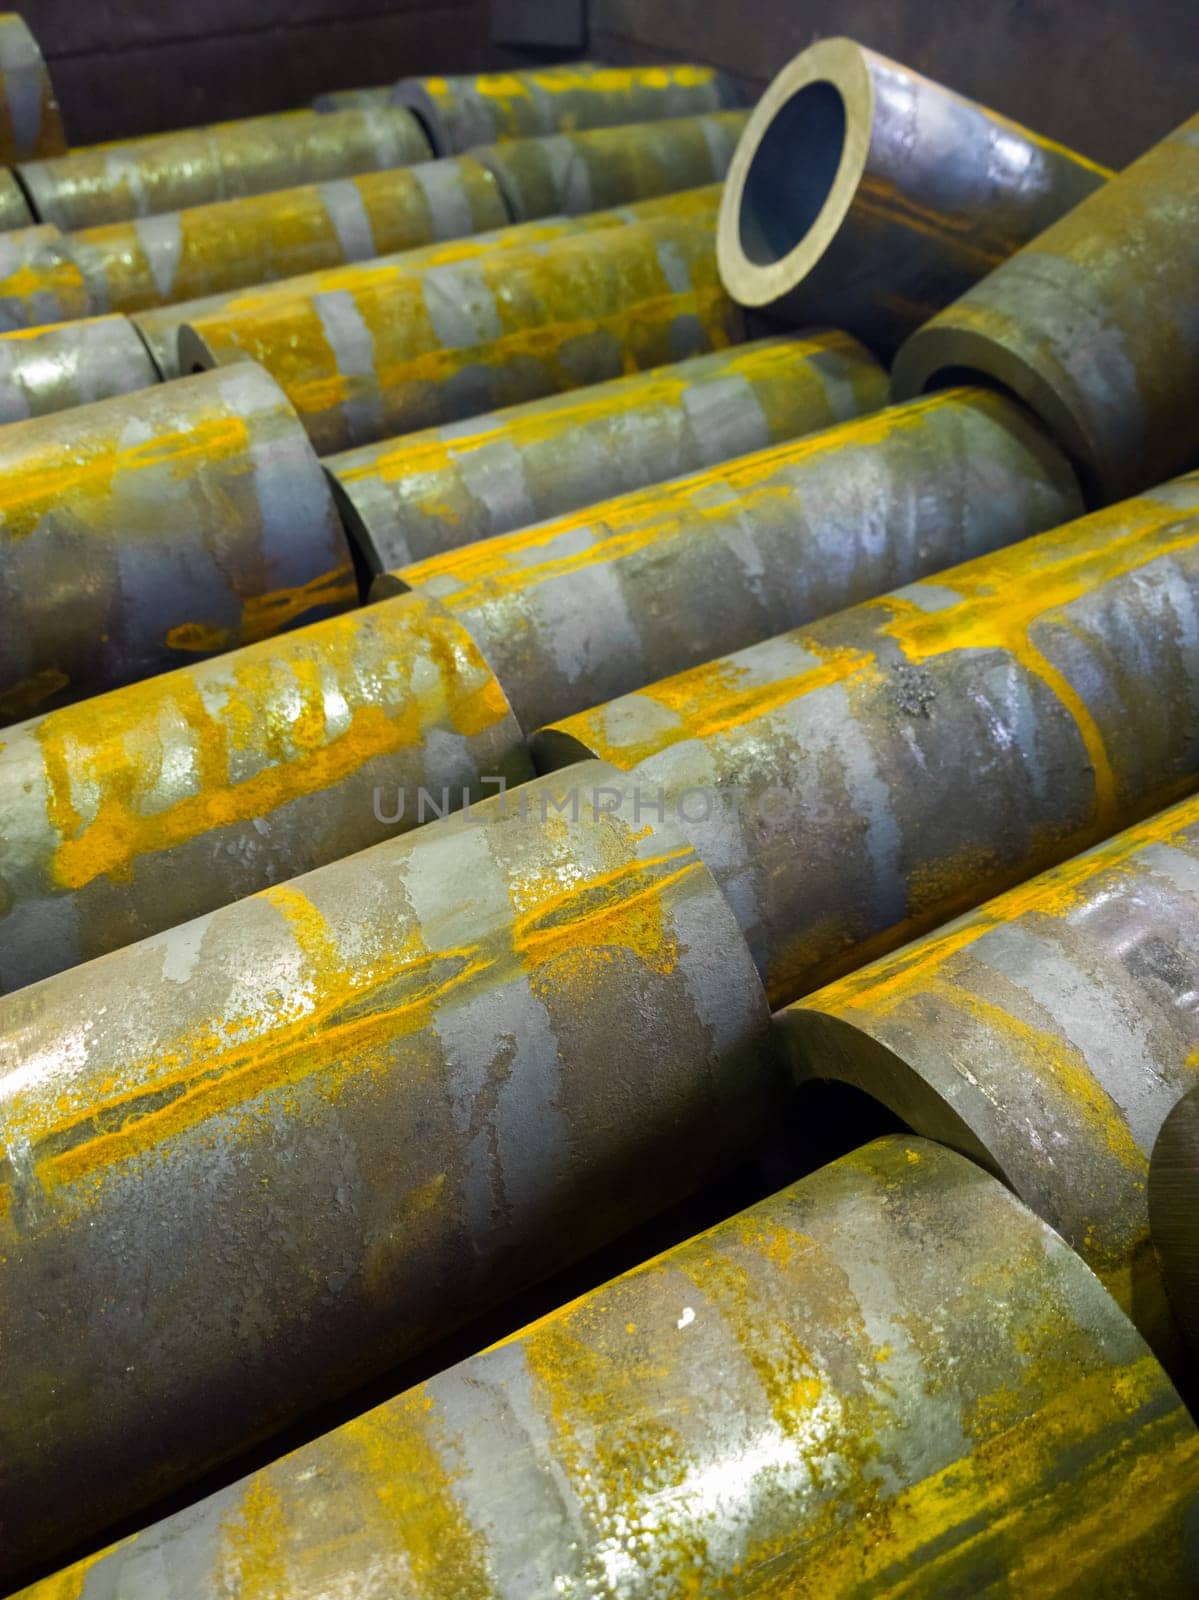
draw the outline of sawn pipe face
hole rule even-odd
[[[15,989],[414,827],[419,821],[533,776],[522,733],[494,676],[465,630],[434,603],[405,595],[107,693],[6,731],[0,750],[0,886],[0,990]]]
[[[717,349],[744,336],[741,320],[716,278],[714,242],[715,191],[700,189],[653,203],[664,208],[656,220],[623,227],[601,227],[585,238],[561,238],[546,246],[488,252],[473,260],[370,280],[365,274],[352,289],[276,298],[258,311],[199,319],[179,334],[183,364],[210,368],[251,359],[262,363],[289,396],[319,452],[324,454]]]
[[[1199,778],[1199,481],[1196,475],[767,642],[558,723],[535,743],[534,759],[549,763],[592,752],[633,773],[649,804],[658,793],[724,887],[755,954],[773,1004],[782,1005],[1195,789]]]
[[[9,1153],[0,1168],[0,1332],[11,1399],[0,1411],[8,1524],[3,1555],[6,1573],[53,1554],[70,1498],[70,1537],[79,1539],[446,1332],[451,1326],[677,1200],[747,1148],[776,1114],[777,1071],[763,993],[736,925],[712,878],[674,828],[634,819],[615,772],[595,763],[379,846],[0,1000],[0,1105]]]
[[[354,110],[325,115],[305,110],[245,119],[79,149],[52,159],[21,164],[20,177],[40,220],[71,231],[211,202],[427,160],[430,148],[412,114],[394,106],[378,110]]]
[[[503,683],[517,716],[529,732],[547,723],[960,560],[1052,526],[1082,509],[1076,485],[1064,459],[1019,409],[1001,397],[965,390],[943,393],[924,405],[894,408],[531,528],[401,569],[394,580],[442,601],[472,633]]]
[[[403,79],[392,89],[392,103],[412,108],[440,155],[459,153],[472,147],[523,137],[716,112],[740,104],[740,94],[731,80],[712,67],[674,62],[660,67],[610,67],[581,62],[524,71]]]
[[[0,717],[11,720],[267,636],[354,604],[357,597],[349,550],[318,462],[286,399],[265,372],[245,363],[235,370],[204,375],[6,427],[0,435],[0,560]]]
[[[882,354],[890,354],[907,334],[1103,184],[1108,170],[848,39],[835,37],[815,44],[782,69],[752,112],[729,171],[720,214],[718,253],[722,278],[734,300],[797,326],[823,322],[846,328]]]
[[[1039,414],[1074,460],[1095,503],[1127,495],[1199,462],[1199,264],[1199,114],[1184,124],[912,336],[895,360],[894,383],[898,395],[911,395],[967,368],[1019,395]]]
[[[0,334],[0,424],[25,420],[153,386],[159,381],[158,373],[140,336],[128,318],[108,315]]]
[[[913,1138],[874,1143],[557,1311],[513,1336],[21,1597],[55,1600],[68,1584],[83,1599],[159,1600],[163,1588],[207,1600],[250,1590],[260,1572],[292,1600],[383,1590],[391,1600],[551,1600],[570,1593],[614,1600],[804,1596],[851,1600],[890,1595],[1182,1596],[1192,1586],[1199,1438],[1180,1398],[1124,1316],[1074,1254],[995,1180],[951,1152]]]
[[[1184,1363],[1150,1237],[1152,1186],[1150,1156],[1166,1116],[1195,1081],[1199,1054],[1199,801],[1191,798],[992,901],[947,927],[816,992],[783,1015],[796,1068],[802,1075],[840,1077],[884,1101],[915,1130],[956,1146],[993,1169],[1084,1258],[1169,1366]]]
[[[514,219],[525,220],[556,213],[577,214],[722,181],[749,113],[738,111],[522,139],[475,147],[470,153],[496,176]]]
[[[1187,1342],[1193,1363],[1199,1363],[1199,1089],[1192,1088],[1166,1117],[1153,1148],[1149,1172],[1148,1197],[1150,1228],[1155,1254],[1176,1319]],[[1193,1071],[1197,1052],[1191,1051],[1187,1064]]]
[[[859,344],[836,331],[768,339],[540,400],[324,458],[347,529],[373,573],[381,573],[561,514],[873,411],[886,401],[887,376]]]

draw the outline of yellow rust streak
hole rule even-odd
[[[460,587],[443,596],[444,603],[459,610],[514,592],[521,592],[574,571],[608,563],[687,531],[686,517],[723,521],[735,505],[745,512],[770,499],[789,499],[795,491],[789,484],[778,488],[771,483],[777,472],[853,448],[872,449],[905,432],[924,428],[930,414],[945,410],[947,399],[960,400],[964,391],[949,391],[907,405],[888,409],[691,474],[672,486],[657,485],[627,494],[588,510],[571,512],[536,526],[468,545],[407,566],[398,575],[414,588],[436,579],[453,578]],[[566,556],[556,556],[553,549],[561,536],[594,525],[606,534],[585,550]],[[701,499],[712,488],[728,491],[728,497],[709,507]],[[993,403],[979,395],[971,395],[983,405]],[[543,550],[547,554],[539,561],[531,558]]]
[[[243,455],[248,448],[249,432],[245,419],[225,413],[209,413],[192,420],[185,429],[164,432],[125,446],[115,438],[101,444],[93,440],[86,453],[77,445],[64,449],[61,442],[47,442],[37,454],[23,454],[19,461],[6,464],[0,477],[0,531],[11,540],[32,535],[42,517],[61,499],[81,496],[100,497],[109,493],[118,475],[148,470],[165,465],[181,470],[193,462],[209,464]]]
[[[303,1010],[287,1011],[285,1001],[248,1019],[210,1018],[169,1048],[121,1066],[122,1086],[86,1082],[56,1101],[33,1099],[26,1120],[13,1110],[11,1128],[31,1138],[39,1180],[47,1191],[81,1180],[168,1143],[202,1121],[290,1085],[316,1077],[321,1092],[335,1098],[345,1083],[370,1070],[368,1054],[424,1029],[436,1009],[456,991],[507,967],[507,952],[491,943],[430,952],[409,916],[396,932],[393,946],[368,963],[348,967],[318,910],[294,883],[253,897],[276,908],[312,972],[312,997]],[[697,866],[693,861],[648,883],[639,881],[639,872],[651,877],[675,857],[625,867],[626,887],[618,870],[579,882],[557,899],[514,920],[509,946],[512,956],[540,970],[559,955],[580,949],[580,929],[621,943],[651,962],[667,960],[670,953],[651,946],[645,912],[664,888]],[[605,904],[615,884],[621,892],[615,906]],[[628,926],[615,926],[621,911]],[[250,1038],[236,1036],[248,1025]]]
[[[465,635],[437,611],[403,602],[387,616],[380,608],[322,622],[303,635],[219,663],[155,678],[51,715],[37,727],[47,788],[47,817],[60,842],[50,862],[51,879],[60,890],[77,891],[102,875],[127,882],[137,858],[173,849],[213,830],[263,817],[302,797],[336,786],[379,756],[418,750],[431,728],[446,725],[466,738],[482,733],[509,714],[501,689]],[[145,809],[165,752],[156,728],[181,721],[187,737],[180,744],[195,772],[196,791],[159,810]],[[373,675],[392,661],[435,670],[419,689],[412,682],[390,707],[371,700]],[[231,754],[238,751],[260,752],[267,764],[249,777],[233,782]],[[349,724],[331,736],[324,707],[329,692],[350,709]],[[77,782],[97,795],[86,821],[73,796]],[[208,678],[221,707],[213,711],[201,692]]]

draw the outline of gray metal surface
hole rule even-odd
[[[0,334],[89,316],[95,309],[88,286],[64,236],[53,225],[41,225],[0,233]]]
[[[470,631],[499,677],[525,731],[886,590],[943,566],[1053,526],[1081,510],[1076,483],[1064,459],[1018,407],[982,390],[945,391],[922,405],[894,408],[531,528],[424,561],[378,581],[377,592],[404,585],[442,601]]]
[[[108,315],[0,334],[0,424],[29,419],[157,385],[159,375],[140,336],[128,318]]]
[[[620,778],[598,764],[428,826],[0,1000],[0,1109],[7,1145],[0,1171],[0,1326],[7,1395],[0,1417],[7,1528],[0,1560],[6,1575],[101,1527],[445,1333],[449,1328],[687,1194],[744,1151],[774,1115],[781,1082],[763,993],[734,920],[710,876],[676,830],[590,805],[591,792]]]
[[[461,421],[329,457],[324,460],[348,531],[370,569],[377,574],[531,524],[876,410],[886,401],[887,379],[883,370],[856,341],[834,331],[763,340]]]
[[[319,465],[284,395],[264,372],[246,363],[235,369],[166,384],[8,426],[0,434],[0,717],[9,722],[343,610],[358,600],[350,553]]]
[[[873,1143],[546,1317],[528,1328],[26,1594],[23,1600],[226,1600],[227,1595],[396,1600],[682,1600],[880,1600],[884,1597],[1057,1597],[1061,1600],[1186,1596],[1194,1591],[1199,1438],[1182,1402],[1124,1316],[1074,1254],[996,1181],[950,1152],[915,1138]]]
[[[535,743],[534,758],[549,764],[592,752],[631,772],[649,807],[658,793],[726,890],[776,1007],[793,1000],[1199,787],[1199,474],[1100,512],[558,723]]]

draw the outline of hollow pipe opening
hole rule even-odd
[[[753,155],[743,186],[738,223],[739,241],[745,257],[757,266],[768,266],[786,257],[814,227],[830,196],[840,164],[846,137],[847,115],[843,95],[833,82],[822,79],[803,86],[776,114]]]

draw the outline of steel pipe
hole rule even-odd
[[[1148,1199],[1150,1227],[1156,1258],[1179,1326],[1187,1342],[1192,1361],[1199,1361],[1199,1090],[1192,1088],[1165,1118],[1153,1149],[1149,1172]],[[1193,1075],[1197,1054],[1190,1052],[1187,1063]]]
[[[720,215],[718,251],[721,277],[736,301],[799,327],[822,321],[848,329],[881,353],[890,354],[908,333],[1104,183],[1110,171],[848,39],[824,39],[793,59],[771,84],[753,111],[730,168]]]
[[[547,766],[593,752],[634,773],[649,806],[659,790],[730,898],[775,1006],[782,1006],[1167,804],[1199,785],[1199,474],[1105,510],[554,725],[534,746],[534,759]]]
[[[676,196],[679,214],[523,249],[510,248],[451,266],[404,271],[351,291],[280,297],[258,311],[204,317],[186,325],[179,334],[181,364],[204,368],[256,359],[278,380],[322,455],[713,350],[744,337],[740,314],[725,295],[716,274],[713,227],[718,193],[704,189]]]
[[[18,13],[0,13],[0,163],[8,164],[65,153],[67,143],[60,110],[47,67],[33,35]]]
[[[1135,161],[1116,178],[915,333],[896,358],[894,380],[898,395],[911,395],[968,369],[1018,394],[1039,414],[1074,460],[1096,503],[1128,495],[1199,460],[1199,271],[1199,114]]]
[[[7,730],[0,751],[0,883],[0,990],[11,990],[179,923],[415,826],[425,809],[420,788],[444,811],[533,776],[523,736],[495,677],[464,629],[434,603],[405,595],[134,684]]]
[[[391,103],[392,84],[382,86],[355,88],[327,91],[313,98],[311,106],[314,111],[325,114],[339,111],[361,109],[372,109],[386,106]]]
[[[450,1327],[679,1199],[745,1150],[777,1113],[781,1083],[763,993],[734,920],[710,876],[674,828],[608,809],[620,775],[597,763],[428,826],[0,1000],[0,1112],[6,1132],[0,1183],[0,1323],[8,1398],[0,1411],[0,1452],[5,1464],[4,1575],[59,1550],[444,1334]]]
[[[689,192],[577,217],[553,217],[508,226],[493,231],[427,245],[372,261],[325,269],[275,283],[226,291],[170,306],[138,312],[131,315],[164,379],[184,375],[177,346],[181,327],[206,318],[263,311],[285,294],[294,297],[325,293],[352,293],[378,287],[415,270],[468,262],[502,248],[546,243],[564,237],[663,215],[685,216],[709,208],[712,202]]]
[[[235,199],[83,230],[70,236],[68,245],[88,284],[96,309],[130,311],[188,300],[407,250],[435,241],[504,227],[510,219],[496,179],[485,166],[469,158],[453,158]]]
[[[0,233],[0,334],[89,316],[93,310],[90,291],[60,231],[55,226],[43,225]]]
[[[12,720],[343,610],[358,600],[350,553],[318,462],[282,393],[264,372],[246,364],[234,370],[188,379],[6,427],[0,435],[0,701],[0,716]]]
[[[0,170],[0,231],[29,228],[34,222],[33,214],[14,174],[6,167]]]
[[[836,331],[800,337],[777,337],[600,384],[324,458],[344,524],[366,566],[377,574],[601,501],[616,491],[630,491],[873,411],[885,403],[887,376],[860,345]]]
[[[858,1151],[98,1556],[24,1593],[20,1600],[247,1596],[256,1591],[301,1600],[380,1593],[392,1600],[550,1600],[573,1594],[607,1600],[818,1595],[830,1600],[889,1595],[1183,1596],[1194,1577],[1192,1532],[1199,1495],[1199,1437],[1182,1401],[1127,1320],[1074,1254],[995,1180],[951,1152],[920,1140],[891,1138]]]
[[[664,677],[963,559],[1052,526],[1082,509],[1076,484],[1064,459],[1017,406],[982,390],[959,390],[910,407],[894,408],[543,524],[409,566],[376,582],[378,594],[408,588],[442,601],[468,630],[493,666],[526,732]]]
[[[933,934],[842,978],[782,1014],[792,1059],[800,1077],[843,1079],[886,1103],[912,1130],[955,1147],[993,1170],[1088,1262],[1168,1367],[1186,1364],[1150,1240],[1150,1156],[1164,1119],[1194,1081],[1199,1052],[1199,800],[1190,799],[991,901]]]
[[[135,327],[123,316],[107,316],[36,327],[0,335],[0,425],[42,416],[152,386],[158,382],[158,373]]]
[[[578,61],[571,64],[500,73],[400,79],[392,91],[392,103],[412,109],[439,155],[461,153],[472,147],[510,139],[716,112],[741,104],[741,93],[727,76],[711,67],[675,62],[656,67],[613,67]]]
[[[430,147],[411,113],[395,107],[324,114],[303,110],[212,125],[83,148],[48,160],[22,163],[17,170],[39,219],[67,230],[76,230],[282,188],[428,160]]]
[[[470,153],[495,175],[513,218],[527,220],[555,213],[576,214],[722,181],[749,113],[729,111],[684,118],[536,137],[474,148]]]

